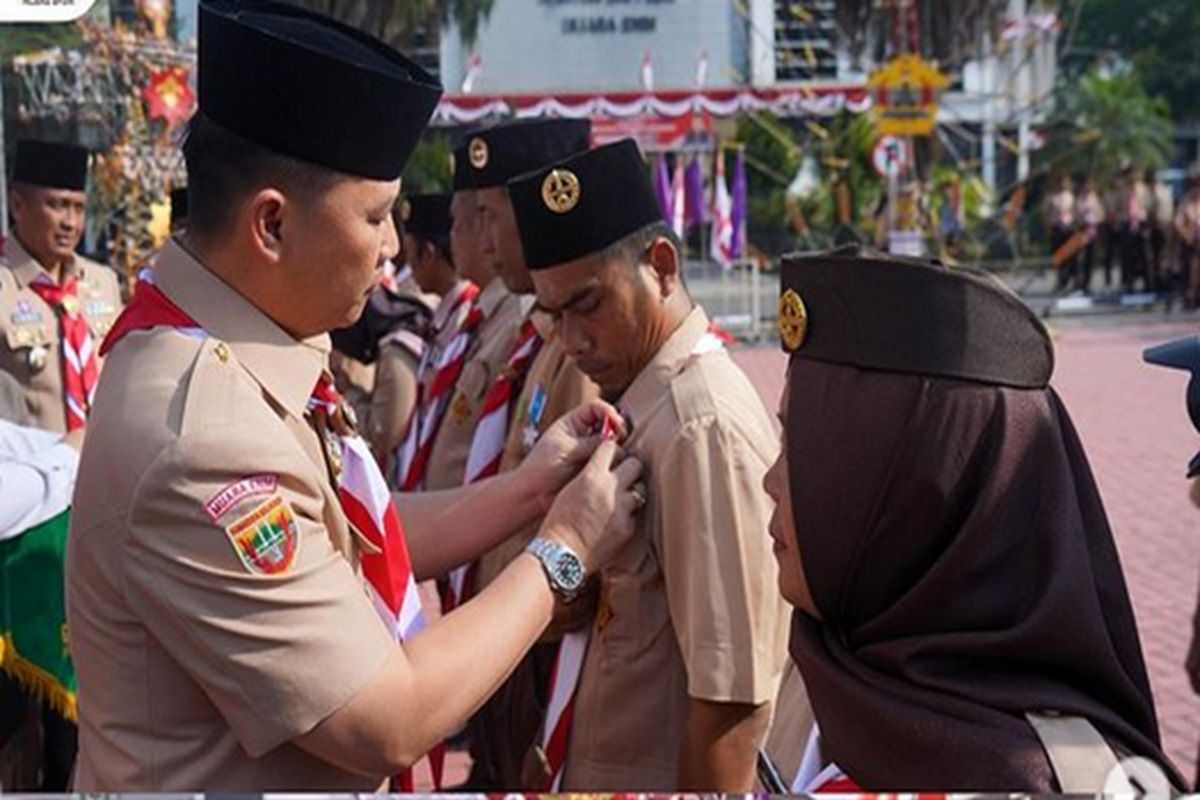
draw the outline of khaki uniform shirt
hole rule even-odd
[[[375,368],[375,385],[363,423],[363,433],[374,453],[387,459],[384,474],[389,476],[393,471],[391,461],[396,451],[402,444],[417,400],[419,356],[413,352],[410,345],[402,341],[385,339],[380,345]],[[416,336],[411,331],[402,331],[409,336]]]
[[[474,432],[481,415],[484,398],[491,381],[502,369],[515,343],[523,316],[533,303],[509,292],[498,276],[482,290],[477,301],[484,314],[484,319],[468,352],[449,404],[435,438],[425,472],[425,488],[429,491],[463,486],[465,469]]]
[[[348,773],[290,744],[341,707],[382,669],[397,647],[367,598],[357,567],[359,548],[371,547],[351,532],[337,500],[321,440],[305,419],[307,400],[329,358],[328,336],[298,342],[172,242],[159,259],[155,280],[160,289],[205,330],[191,333],[162,327],[130,334],[111,354],[100,387],[78,477],[67,556],[68,621],[79,684],[79,746],[75,791],[375,791],[383,780]]]
[[[642,460],[649,497],[637,533],[601,574],[601,599],[576,696],[563,791],[670,791],[677,788],[682,744],[689,699],[752,704],[768,703],[775,698],[786,655],[789,615],[777,587],[777,569],[767,531],[772,506],[762,487],[763,476],[778,453],[778,437],[755,389],[724,350],[693,354],[710,322],[702,310],[696,307],[636,379],[618,403],[634,426],[626,448]]]
[[[61,328],[56,311],[29,287],[40,275],[49,275],[13,236],[5,242],[5,267],[0,267],[0,369],[12,375],[25,390],[30,425],[61,433],[66,433],[66,410],[64,397]],[[63,279],[77,278],[81,312],[87,321],[95,348],[99,346],[122,306],[118,276],[114,270],[79,256],[64,269]]]
[[[546,339],[530,367],[521,392],[512,410],[507,440],[500,467],[502,472],[514,469],[522,462],[537,440],[553,422],[579,405],[600,396],[599,388],[578,368],[550,329],[553,323],[536,313],[533,320]],[[476,575],[476,591],[481,591],[520,553],[541,527],[539,521],[492,549],[479,560]]]

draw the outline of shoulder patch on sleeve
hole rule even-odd
[[[274,493],[224,528],[240,560],[251,574],[273,575],[287,572],[293,564],[299,544],[299,526],[291,506],[281,494]]]

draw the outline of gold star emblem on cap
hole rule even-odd
[[[487,143],[481,138],[476,137],[470,143],[468,147],[468,155],[471,165],[478,170],[482,169],[487,165],[489,154]]]
[[[778,318],[778,328],[784,348],[789,352],[794,352],[801,347],[806,337],[808,324],[808,317],[805,305],[799,294],[792,289],[788,289],[781,295]]]
[[[400,212],[401,220],[406,223],[411,220],[412,212],[412,206],[410,201],[406,198],[401,202]]]
[[[581,193],[581,186],[578,178],[571,170],[561,169],[555,169],[550,172],[544,180],[542,187],[542,196],[547,208],[556,213],[564,214],[575,208],[579,201]]]

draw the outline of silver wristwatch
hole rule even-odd
[[[533,555],[541,562],[553,591],[567,601],[573,600],[579,593],[584,583],[585,573],[582,561],[569,547],[541,538],[534,538],[524,550]]]

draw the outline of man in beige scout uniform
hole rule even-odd
[[[520,321],[527,307],[507,289],[483,251],[482,228],[474,182],[475,173],[487,164],[488,152],[472,138],[455,151],[454,193],[451,209],[452,227],[451,232],[452,254],[461,274],[482,289],[474,303],[479,321],[472,326],[469,346],[461,357],[461,364],[449,366],[458,373],[447,401],[447,407],[431,442],[427,463],[419,481],[413,482],[411,474],[404,484],[407,489],[443,489],[461,486],[472,437],[482,409],[483,396],[492,377],[501,369],[518,333]]]
[[[470,142],[488,158],[472,173],[482,225],[482,250],[510,292],[525,299],[531,310],[521,319],[516,340],[489,384],[467,462],[465,478],[468,483],[517,467],[549,423],[563,414],[600,394],[594,384],[568,360],[552,334],[549,318],[532,313],[533,282],[524,258],[505,184],[511,178],[589,148],[591,127],[588,120],[538,120],[511,121],[477,132]],[[475,792],[522,788],[522,767],[542,721],[546,688],[563,625],[585,625],[590,604],[582,601],[558,607],[551,629],[508,682],[473,719],[471,729],[472,774],[465,787]],[[524,548],[535,535],[540,521],[488,553],[461,577],[466,592],[477,591],[488,585]]]
[[[626,446],[647,467],[648,502],[639,532],[601,574],[601,600],[585,649],[573,634],[564,639],[543,744],[546,774],[566,791],[665,790],[746,792],[754,785],[756,754],[765,734],[784,661],[788,616],[776,589],[776,568],[766,530],[771,507],[761,482],[780,445],[756,391],[723,348],[703,310],[693,304],[682,283],[679,252],[661,218],[642,156],[629,139],[528,174],[508,184],[527,263],[532,272],[540,308],[551,315],[565,350],[627,416],[632,430]],[[582,664],[574,694],[565,689],[572,661]]]
[[[122,305],[116,272],[75,254],[85,228],[87,151],[76,146],[24,140],[18,142],[12,188],[9,199],[14,229],[4,245],[4,268],[0,268],[0,368],[12,374],[25,388],[32,426],[63,433],[85,425],[101,363],[95,351]]]
[[[628,539],[638,464],[628,458],[612,469],[617,444],[596,430],[626,433],[616,412],[600,403],[578,410],[551,429],[520,471],[465,490],[402,498],[403,531],[378,471],[329,387],[327,331],[356,320],[383,264],[399,250],[391,216],[402,169],[441,93],[420,67],[370,37],[311,13],[259,0],[203,0],[200,6],[199,107],[183,149],[191,182],[187,238],[170,244],[105,343],[111,353],[82,457],[67,557],[69,625],[79,680],[80,744],[76,791],[372,791],[410,766],[467,718],[514,667],[550,621],[556,591],[568,597]],[[540,539],[486,593],[422,631],[414,581],[468,561],[547,509]]]

